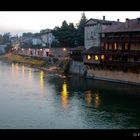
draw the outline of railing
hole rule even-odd
[[[102,50],[100,51],[104,54],[112,54],[115,55],[113,54],[122,55],[140,55],[140,50]]]
[[[139,65],[140,67],[140,62],[135,61],[133,62],[118,61],[105,61],[103,62],[101,63],[103,64],[110,65],[114,65],[125,66],[129,66],[127,65],[131,66],[134,66]]]

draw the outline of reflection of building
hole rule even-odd
[[[100,97],[98,93],[95,93],[94,96],[94,108],[96,108],[96,110],[99,106],[101,101],[100,102]]]
[[[87,106],[90,106],[92,103],[92,95],[91,91],[86,91],[85,96],[85,98]]]
[[[95,109],[96,108],[97,109],[99,107],[100,103],[100,98],[98,93],[95,93],[90,90],[85,92],[85,97],[86,105],[89,107],[93,105]]]

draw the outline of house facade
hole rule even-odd
[[[85,37],[84,41],[85,39],[85,43],[84,45],[86,49],[88,49],[94,46],[96,47],[100,47],[100,37],[99,32],[100,32],[110,26],[119,22],[119,20],[116,21],[118,22],[113,21],[109,21],[105,19],[105,16],[103,16],[103,20],[95,19],[90,19],[86,22],[85,27]]]
[[[101,50],[102,52],[105,56],[105,60],[103,64],[109,67],[113,67],[115,69],[120,69],[124,70],[129,71],[140,73],[140,18],[136,18],[138,19],[126,19],[125,23],[120,23],[122,24],[115,25],[101,32],[100,37],[101,35]]]
[[[83,52],[83,59],[85,64],[92,69],[92,68],[95,69],[95,68],[100,69],[107,70],[105,69],[111,70],[130,71],[136,73],[140,73],[140,18],[136,18],[138,19],[126,19],[125,23],[120,23],[110,26],[99,33],[100,37],[100,43],[101,45],[99,49],[96,49],[99,47],[93,47]]]

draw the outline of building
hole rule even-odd
[[[85,49],[84,46],[77,46],[79,47],[71,48],[70,51],[70,57],[72,60],[79,61],[83,61],[82,53]]]
[[[120,23],[112,25],[100,32],[100,37],[101,45],[97,52],[97,48],[93,47],[90,49],[83,52],[83,57],[84,63],[93,68],[115,70],[126,71],[130,71],[136,73],[140,73],[140,18],[136,18],[138,19],[126,19],[126,22],[124,23]]]
[[[138,19],[126,19],[125,23],[121,23],[117,25],[113,25],[113,26],[101,32],[101,50],[104,55],[105,55],[105,59],[104,64],[109,67],[113,67],[113,69],[121,69],[127,71],[140,72],[140,18],[136,18]]]
[[[103,20],[95,19],[90,19],[86,22],[85,27],[85,48],[88,49],[94,46],[95,47],[100,47],[100,37],[99,32],[103,31],[105,29],[110,26],[119,22],[119,18],[117,21],[118,22],[113,21],[109,21],[105,19],[105,16],[103,16]]]
[[[55,38],[50,29],[43,29],[45,30],[41,30],[40,33],[40,37],[43,42],[48,46],[49,46],[50,49],[51,47],[51,45],[54,40],[55,42]]]

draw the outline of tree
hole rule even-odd
[[[69,23],[69,24],[65,21],[63,21],[61,27],[59,28],[60,27],[55,27],[53,31],[52,32],[58,41],[59,43],[60,44],[56,46],[62,47],[66,47],[66,48],[70,47],[74,47],[75,43],[76,35],[76,30],[73,24],[74,23]]]
[[[10,42],[10,38],[11,36],[9,32],[7,34],[6,32],[3,36],[3,38],[2,43],[5,44],[9,43]]]
[[[84,27],[87,20],[84,12],[83,14],[82,12],[82,16],[80,20],[78,25],[77,26],[77,41],[79,46],[84,46]]]

